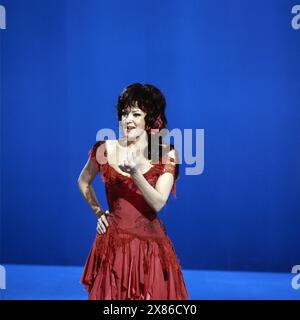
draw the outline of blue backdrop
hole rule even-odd
[[[167,206],[160,214],[183,267],[191,269],[256,270],[265,271],[290,271],[292,266],[300,263],[299,235],[300,225],[300,63],[300,30],[294,30],[291,25],[293,1],[283,0],[231,0],[214,2],[207,0],[169,1],[31,0],[0,0],[6,8],[7,30],[0,30],[1,50],[1,263],[46,264],[84,264],[96,232],[96,219],[78,189],[77,178],[88,157],[88,150],[95,141],[96,132],[103,127],[118,128],[115,106],[119,93],[131,82],[151,83],[159,87],[166,96],[169,128],[203,128],[205,133],[205,164],[203,174],[196,176],[184,176],[184,164],[177,185],[177,200],[171,198]],[[100,203],[107,209],[103,184],[99,176],[94,184]]]

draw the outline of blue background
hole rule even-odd
[[[166,96],[169,128],[205,128],[205,162],[203,174],[196,176],[185,176],[183,164],[177,186],[177,199],[171,199],[159,215],[165,224],[183,268],[198,269],[278,271],[290,272],[292,266],[300,263],[300,111],[299,107],[300,95],[300,31],[291,27],[293,1],[230,0],[226,1],[146,1],[12,0],[2,2],[7,11],[7,30],[0,30],[1,48],[1,263],[83,265],[95,236],[96,219],[78,189],[77,178],[88,157],[88,150],[95,141],[96,132],[103,127],[118,128],[115,106],[118,96],[125,86],[133,82],[151,83],[159,87]],[[103,184],[99,176],[93,183],[100,203],[107,208]]]

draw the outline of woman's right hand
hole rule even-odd
[[[97,227],[97,232],[100,234],[104,234],[106,231],[108,226],[109,226],[106,215],[110,215],[109,211],[107,210],[106,209],[105,213],[100,216],[100,218],[98,218]]]

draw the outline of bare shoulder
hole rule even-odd
[[[170,144],[162,144],[164,152],[162,153],[169,156],[168,157],[175,159],[179,158],[178,157],[178,154],[176,149],[175,149],[174,145]]]
[[[115,154],[117,149],[118,141],[119,140],[113,139],[109,140],[105,140],[106,142],[106,148],[108,156]]]

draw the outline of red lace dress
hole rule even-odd
[[[137,187],[131,177],[122,174],[109,165],[106,159],[107,155],[105,141],[99,141],[89,150],[89,155],[97,165],[104,181],[109,210],[112,215],[108,217],[109,226],[104,234],[97,234],[86,262],[81,278],[81,282],[89,293],[88,299],[95,300],[176,300],[185,300],[189,298],[181,270],[180,262],[176,255],[172,243],[167,234],[166,230],[155,211],[150,207]],[[143,175],[153,187],[159,176],[164,172],[171,172],[175,177],[174,165],[160,162],[155,164]],[[171,192],[176,195],[176,178]],[[97,158],[100,162],[95,159],[98,151]],[[169,157],[170,161],[174,160]]]

